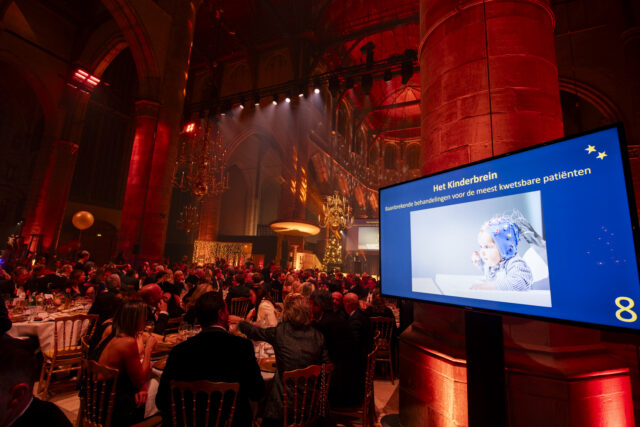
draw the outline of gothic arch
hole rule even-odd
[[[58,118],[58,113],[53,99],[53,95],[45,83],[41,76],[32,71],[31,67],[14,54],[4,50],[0,50],[0,63],[4,62],[18,69],[25,80],[34,92],[39,102],[43,112],[45,123],[43,138],[46,138],[47,136],[54,137],[53,133],[56,127]]]
[[[135,7],[131,4],[129,0],[101,0],[115,20],[121,30],[130,49],[135,62],[140,85],[139,93],[141,98],[150,99],[156,99],[159,88],[160,68],[153,47],[150,37],[141,18],[139,17]]]
[[[622,113],[611,99],[605,94],[594,87],[586,83],[577,81],[575,79],[561,76],[559,78],[559,90],[574,94],[577,96],[587,101],[597,108],[606,118],[612,122],[623,121]]]

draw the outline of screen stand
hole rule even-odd
[[[468,419],[470,427],[483,426],[506,427],[506,403],[502,320],[500,316],[465,310],[467,373]]]

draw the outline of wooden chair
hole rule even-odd
[[[282,296],[282,292],[280,290],[272,289],[268,291],[271,299],[274,304],[283,302]]]
[[[57,318],[54,322],[54,335],[53,346],[50,350],[43,351],[44,362],[42,367],[38,390],[46,398],[51,379],[52,373],[68,372],[80,369],[83,352],[81,340],[84,335],[91,337],[97,323],[98,315],[79,314],[77,315]]]
[[[108,427],[110,426],[116,391],[116,387],[119,371],[94,362],[96,361],[83,360],[82,365],[83,375],[81,380],[82,386],[80,396],[80,406],[77,427]]]
[[[301,369],[290,371],[285,371],[282,376],[283,380],[283,403],[284,427],[315,426],[320,416],[325,415],[328,404],[328,393],[331,375],[333,368],[333,364],[325,364],[323,365],[312,365]]]
[[[170,381],[171,395],[171,414],[173,426],[210,426],[211,414],[215,414],[215,421],[214,426],[230,426],[233,420],[239,387],[239,383],[235,383],[213,382],[204,380],[198,381],[175,381]],[[206,395],[206,407],[202,406],[203,400],[197,399],[198,393]],[[187,407],[191,407],[191,424],[187,423]],[[215,410],[211,411],[212,404],[212,398],[219,393],[219,398],[213,401]],[[176,394],[178,394],[180,407],[177,409],[176,398]],[[226,398],[228,392],[232,394],[232,399]],[[181,420],[180,424],[178,424],[178,414],[180,414]],[[223,403],[227,402],[231,401],[230,407]],[[202,421],[204,411],[204,424]],[[225,417],[221,416],[225,413]]]
[[[371,317],[371,321],[373,329],[380,333],[375,343],[377,345],[378,349],[376,356],[376,361],[381,362],[388,363],[392,384],[394,384],[394,374],[392,357],[392,346],[391,342],[392,338],[392,334],[395,326],[395,320],[388,317]]]
[[[180,325],[184,322],[184,314],[181,315],[181,316],[173,318],[169,318],[164,333],[165,336],[169,334],[177,333]]]
[[[110,427],[116,392],[116,387],[119,374],[119,370],[102,365],[94,361],[83,360],[82,365],[83,375],[81,380],[80,405],[76,427]],[[162,425],[162,418],[159,416],[154,416],[130,427],[152,427]]]
[[[246,297],[239,298],[231,298],[231,306],[229,310],[230,314],[238,316],[244,319],[249,312],[250,302],[250,298]]]
[[[353,408],[348,408],[332,409],[331,411],[332,419],[338,418],[341,422],[341,424],[344,424],[344,418],[351,419],[361,418],[363,427],[372,427],[375,425],[377,416],[376,415],[374,395],[374,379],[377,345],[372,352],[368,354],[366,363],[367,363],[365,378],[365,391],[363,403],[361,407]],[[351,424],[350,422],[346,422],[346,424]]]

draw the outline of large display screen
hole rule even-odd
[[[612,127],[592,133],[546,144],[522,151],[389,187],[380,190],[380,252],[382,293],[388,295],[490,310],[600,325],[639,329],[640,289],[634,232],[637,224],[630,180],[619,127]]]

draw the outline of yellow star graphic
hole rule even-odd
[[[602,151],[604,152],[598,152],[598,154],[597,158],[602,160],[607,156],[606,152]]]
[[[584,150],[588,151],[588,154],[590,154],[595,151],[596,151],[596,150],[595,146],[591,145],[587,145],[589,146]]]

